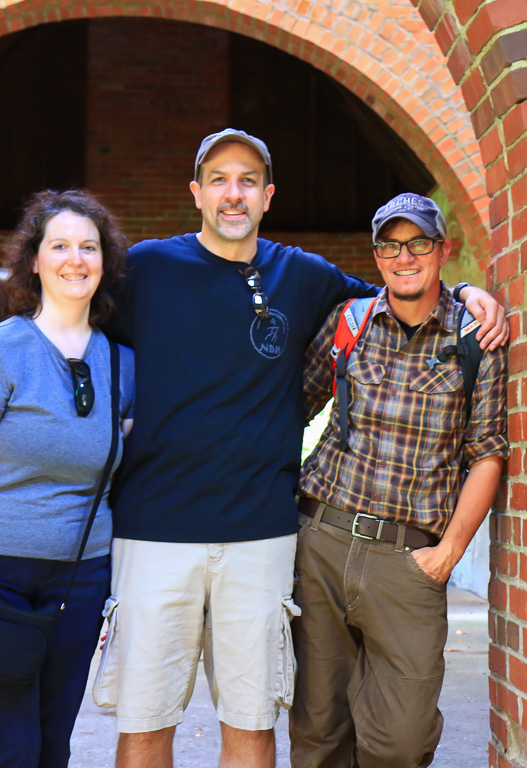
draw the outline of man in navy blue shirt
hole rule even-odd
[[[113,597],[108,605],[110,629],[96,688],[97,703],[116,707],[120,734],[117,768],[172,768],[172,739],[191,695],[201,650],[222,730],[221,768],[271,768],[276,764],[273,728],[280,708],[292,703],[294,663],[289,622],[298,611],[291,598],[297,523],[295,499],[303,429],[302,366],[304,352],[334,305],[348,297],[377,295],[377,287],[343,273],[320,256],[258,238],[258,226],[274,195],[271,160],[265,143],[241,131],[229,129],[205,138],[198,152],[191,190],[203,220],[200,233],[139,243],[130,250],[129,273],[118,314],[121,327],[114,334],[136,349],[135,427],[126,442],[123,470],[115,492]],[[497,314],[497,304],[478,288],[474,290],[471,312],[482,315],[481,300],[492,319],[482,330],[486,333]],[[495,345],[506,339],[507,330],[492,331],[484,343]]]

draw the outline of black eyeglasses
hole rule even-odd
[[[438,238],[416,237],[404,242],[396,240],[391,240],[378,243],[374,243],[373,247],[378,257],[382,259],[389,259],[397,257],[401,253],[402,246],[406,246],[410,254],[415,256],[426,255],[432,252],[436,243],[444,242],[444,240]]]
[[[93,406],[95,397],[94,389],[91,377],[91,373],[89,365],[83,360],[72,358],[67,359],[71,372],[74,389],[74,399],[77,415],[81,417],[86,417],[90,412]]]
[[[251,266],[249,266],[243,270],[240,270],[240,273],[244,278],[248,286],[253,290],[252,305],[255,312],[258,317],[269,318],[269,304],[268,299],[261,289],[261,277],[259,272]]]

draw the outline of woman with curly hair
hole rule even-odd
[[[111,442],[111,383],[109,342],[97,326],[106,319],[114,306],[111,296],[124,272],[126,243],[114,216],[89,193],[81,190],[58,192],[47,190],[32,196],[6,249],[11,273],[6,285],[10,318],[0,322],[0,602],[24,610],[36,610],[48,606],[61,606]],[[12,768],[66,768],[70,754],[70,737],[83,697],[90,664],[100,631],[103,605],[109,593],[111,517],[106,486],[67,604],[54,626],[38,682],[29,693],[0,683],[0,766]],[[133,352],[120,346],[119,416],[122,424],[114,472],[121,459],[123,430],[129,429],[133,400]]]

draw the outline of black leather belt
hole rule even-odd
[[[416,549],[429,546],[436,546],[440,540],[433,534],[415,527],[388,522],[374,516],[363,513],[352,513],[324,503],[324,510],[320,521],[350,532],[353,536],[373,540],[387,541],[396,544],[400,528],[404,530],[404,536],[400,546]],[[310,517],[314,517],[318,509],[320,502],[315,499],[301,496],[298,501],[298,509],[300,513]]]

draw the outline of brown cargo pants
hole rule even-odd
[[[333,526],[302,517],[297,552],[297,584],[294,601],[302,608],[302,617],[293,619],[293,634],[298,665],[298,676],[290,722],[292,768],[424,768],[430,765],[441,734],[443,719],[437,707],[444,671],[443,650],[447,635],[446,586],[430,578],[420,569],[409,550],[395,551],[394,544],[357,538]]]

